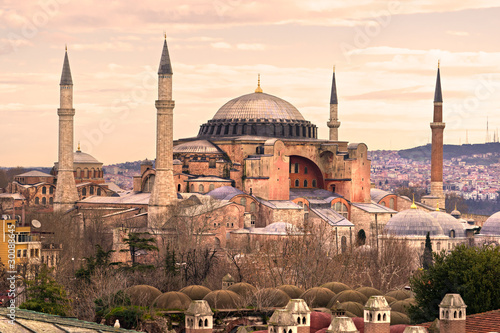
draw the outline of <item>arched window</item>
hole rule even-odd
[[[437,251],[440,251],[441,249],[441,243],[439,242],[437,242],[437,248],[436,246]]]
[[[37,197],[35,197],[35,204],[38,205],[39,203],[39,198]]]
[[[83,178],[88,178],[89,176],[88,177],[89,172],[87,168],[84,169],[84,174]]]
[[[44,187],[46,186],[42,187],[42,194],[46,194],[46,187]]]
[[[383,206],[387,206],[386,205],[385,201],[383,201],[379,203]]]
[[[346,205],[343,202],[339,201],[334,204],[334,210],[341,215],[346,218],[348,218],[348,209]]]
[[[304,167],[304,174],[308,174],[308,168],[306,167]]]
[[[449,235],[450,238],[455,238],[455,231],[454,230],[450,230]]]
[[[209,187],[209,191],[213,191],[215,189],[214,184],[210,184]]]
[[[208,326],[208,319],[205,319],[205,326]]]
[[[54,188],[55,187],[51,186],[49,188],[49,194],[53,194],[54,192]]]
[[[178,184],[177,187],[177,191],[180,192],[181,190],[181,184]]]
[[[344,253],[347,251],[347,240],[346,236],[342,236],[341,239],[341,252]]]
[[[250,204],[250,212],[254,213],[256,210],[256,206],[255,202],[252,201]]]
[[[209,162],[209,168],[215,168],[216,166],[216,160],[214,159],[210,159]]]
[[[304,206],[303,202],[299,201],[301,202],[298,202],[298,204],[301,208],[302,207]]]
[[[255,215],[252,214],[251,217],[251,225],[254,226],[255,226],[256,219]]]
[[[246,198],[242,197],[240,200],[240,204],[244,206],[245,208],[245,212],[246,210]]]
[[[335,186],[334,184],[330,186],[331,192],[335,193],[336,189],[336,184]]]
[[[302,323],[303,325],[306,324],[306,317],[303,317],[302,319]]]
[[[317,183],[316,179],[313,179],[312,182],[312,187],[315,188],[317,187]]]
[[[89,194],[92,195],[94,194],[94,188],[92,185],[89,189]]]
[[[201,318],[199,321],[199,327],[203,327],[203,321]]]
[[[46,202],[46,197],[43,197],[42,200],[42,204],[45,205],[46,205],[47,201]]]
[[[303,183],[305,188],[309,187],[308,186],[308,181],[306,180],[305,179]]]
[[[77,168],[76,171],[76,176],[77,178],[81,178],[82,176],[82,170],[79,168]]]
[[[102,193],[101,188],[97,188],[97,195],[100,196],[101,196]]]
[[[301,324],[301,318],[299,317],[297,317],[297,323],[300,324]]]
[[[387,320],[387,316],[384,312],[383,319],[383,321],[386,321]]]
[[[83,188],[82,191],[82,195],[85,196],[86,196],[87,193],[86,188]]]
[[[381,314],[379,313],[377,317],[377,321],[381,321]]]
[[[195,189],[194,184],[191,184],[191,192],[194,193],[195,191]]]
[[[49,204],[51,204],[52,206],[53,202],[53,197],[50,197],[49,200]]]
[[[199,193],[204,193],[204,186],[205,185],[201,184],[199,186]]]
[[[389,208],[394,209],[395,205],[394,206],[395,201],[394,198],[390,198],[389,207]]]
[[[299,181],[297,178],[295,181],[295,187],[299,187],[300,185]]]
[[[155,180],[155,176],[156,175],[152,174],[148,176],[144,183],[142,191],[143,192],[149,193],[153,191],[154,184]]]

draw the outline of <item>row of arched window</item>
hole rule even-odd
[[[450,318],[450,314],[448,310],[441,310],[441,315],[443,319],[448,319]],[[462,318],[462,310],[456,311],[457,310],[453,311],[453,318]]]
[[[54,187],[52,186],[44,186],[41,188],[42,194],[47,194],[47,187],[48,189],[49,194],[53,194],[54,192]]]
[[[198,187],[198,193],[205,193],[205,187],[203,184],[199,184]],[[192,193],[196,192],[196,188],[194,184],[191,184],[190,191]],[[208,192],[213,191],[215,188],[214,184],[210,184],[208,188]],[[181,187],[179,183],[178,187],[178,191],[180,191]]]
[[[42,196],[41,201],[39,197],[35,197],[35,203],[36,205],[40,205],[40,201],[42,205],[46,205],[47,203],[47,198]],[[54,201],[53,197],[49,197],[48,203],[51,204],[53,204],[53,199]]]
[[[317,183],[316,179],[313,179],[311,183],[311,187],[315,188],[317,187]],[[296,179],[294,182],[294,187],[300,187],[300,180]],[[307,179],[303,181],[303,187],[305,187],[305,188],[309,187],[309,183]]]
[[[48,255],[45,257],[46,256],[41,256],[41,261],[42,265],[43,263],[47,264],[47,266],[51,267],[55,266],[57,259],[57,255]]]
[[[99,187],[90,186],[89,189],[89,195],[93,195],[96,194],[97,196],[101,196],[102,192],[101,188]],[[82,188],[82,196],[86,196],[87,194],[87,187],[83,187],[85,188]]]
[[[387,316],[385,312],[383,315],[380,313],[379,312],[376,318],[376,321],[387,321]],[[373,321],[373,314],[371,313],[366,313],[366,321]]]
[[[95,169],[93,168],[89,169],[85,168],[82,170],[81,168],[77,168],[76,171],[76,178],[88,178],[86,179],[95,178],[103,178],[103,170],[101,169]]]
[[[209,326],[209,322],[208,319],[203,320],[203,319],[200,318],[198,321],[198,327],[200,328],[204,327],[208,327]],[[188,326],[189,326],[193,327],[195,322],[193,319],[189,318],[188,320],[187,318]]]

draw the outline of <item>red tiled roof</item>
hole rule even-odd
[[[471,315],[466,316],[466,333],[481,333],[496,332],[500,332],[500,309]],[[431,326],[432,322],[419,325],[428,328]]]

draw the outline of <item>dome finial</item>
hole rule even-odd
[[[260,72],[258,75],[258,86],[255,91],[255,93],[262,93],[263,91],[260,86]]]
[[[417,209],[417,207],[415,203],[415,197],[413,193],[413,201],[411,207],[411,209]]]
[[[335,74],[335,63],[333,66],[333,71]]]
[[[436,211],[440,211],[439,207],[439,203],[437,203],[436,210]]]
[[[77,152],[81,152],[80,146],[80,142],[79,140],[77,148]]]
[[[440,59],[438,59],[438,70],[440,67]]]

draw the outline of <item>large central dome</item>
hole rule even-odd
[[[243,119],[247,120],[256,119],[274,119],[279,121],[288,120],[305,120],[298,110],[290,103],[275,96],[263,93],[252,93],[250,94],[244,95],[231,100],[222,106],[218,111],[213,118],[213,120],[230,120]]]
[[[198,138],[206,139],[223,137],[254,136],[280,138],[317,138],[317,127],[313,124],[305,119],[297,109],[290,103],[282,99],[272,95],[263,93],[260,84],[254,93],[248,94],[233,99],[224,104],[217,112],[212,119],[202,125],[198,134]]]

